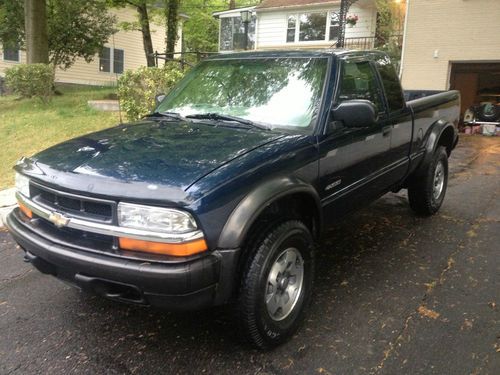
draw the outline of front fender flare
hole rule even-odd
[[[318,228],[322,227],[321,205],[319,196],[316,190],[311,185],[296,177],[280,177],[268,181],[260,185],[246,195],[233,211],[230,215],[219,237],[218,246],[219,249],[228,249],[241,247],[252,225],[260,214],[272,203],[285,196],[297,193],[305,193],[311,196],[315,201],[319,219]]]

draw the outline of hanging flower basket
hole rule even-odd
[[[354,27],[357,23],[359,19],[360,18],[356,15],[348,15],[346,18],[346,24],[350,27]]]

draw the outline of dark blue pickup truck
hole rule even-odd
[[[297,329],[311,296],[314,274],[314,253],[324,228],[389,191],[408,188],[410,205],[419,215],[432,215],[440,208],[447,188],[448,157],[458,142],[459,93],[451,90],[406,102],[396,72],[384,53],[330,50],[239,53],[215,56],[200,63],[160,102],[154,113],[139,121],[73,139],[19,161],[15,166],[18,206],[7,219],[7,226],[25,253],[24,257],[43,273],[53,275],[78,287],[118,301],[177,309],[198,309],[230,302],[235,306],[246,337],[257,347],[271,347],[284,341]]]

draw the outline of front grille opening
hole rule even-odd
[[[61,196],[60,196],[58,197],[57,198],[57,203],[61,208],[66,209],[77,211],[81,210],[81,201],[79,200],[74,199]]]
[[[52,210],[57,211],[66,212],[79,217],[95,221],[111,222],[113,217],[113,202],[105,202],[95,199],[77,196],[73,196],[70,194],[65,194],[37,185],[31,185],[31,192],[34,201],[42,204]]]
[[[99,203],[96,203],[87,201],[85,202],[84,203],[84,211],[89,213],[92,214],[101,216],[110,217],[112,216],[112,210],[111,206],[107,206]]]
[[[44,201],[51,204],[55,204],[56,202],[56,195],[46,191],[40,191],[39,194],[40,198]]]

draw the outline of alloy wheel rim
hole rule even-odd
[[[304,261],[298,249],[294,248],[287,248],[278,256],[269,273],[266,285],[265,301],[267,310],[271,318],[276,321],[282,320],[289,316],[294,309],[298,301],[302,291],[304,278]]]
[[[436,166],[434,174],[433,189],[433,197],[435,201],[437,201],[441,195],[444,187],[445,176],[445,172],[444,167],[442,162],[439,162]]]

